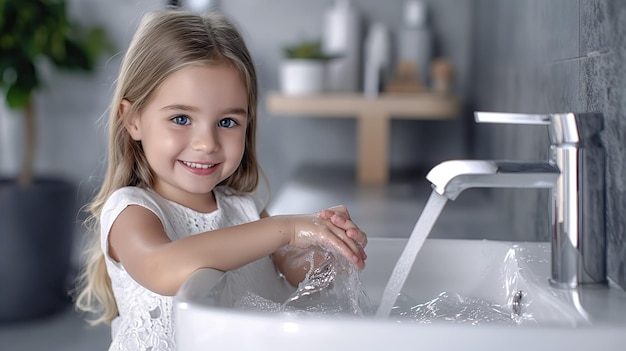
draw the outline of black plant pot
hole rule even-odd
[[[53,314],[68,306],[71,301],[68,291],[72,243],[76,217],[76,186],[70,182],[58,179],[46,178],[34,179],[31,185],[24,187],[19,186],[14,179],[0,179],[0,323],[26,320]]]

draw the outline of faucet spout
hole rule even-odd
[[[445,196],[450,200],[455,200],[464,189],[475,188],[552,188],[557,181],[560,174],[559,168],[549,162],[520,162],[476,160],[452,160],[443,162],[433,168],[426,176],[427,180],[431,182],[434,190],[439,194]]]

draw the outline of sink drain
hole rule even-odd
[[[521,290],[514,293],[512,299],[512,311],[514,315],[520,316],[521,314],[521,307],[522,309],[521,301],[523,297],[524,293]]]

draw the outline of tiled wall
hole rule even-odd
[[[626,288],[626,184],[626,114],[626,2],[619,0],[532,0],[522,1],[476,0],[472,72],[475,89],[471,101],[475,110],[548,113],[553,112],[602,112],[605,117],[605,130],[602,137],[607,149],[607,213],[608,273],[611,279]],[[474,143],[477,157],[521,159],[539,159],[546,157],[548,142],[546,129],[541,127],[497,126],[475,125],[474,130]],[[548,240],[547,191],[504,190],[493,193],[502,206],[509,208],[507,215],[512,227],[512,237],[521,240]]]

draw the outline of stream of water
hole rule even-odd
[[[410,236],[406,245],[393,270],[389,280],[382,295],[381,302],[376,312],[376,317],[381,318],[388,318],[393,307],[407,278],[413,264],[425,240],[428,236],[447,201],[446,197],[438,194],[433,190]]]

